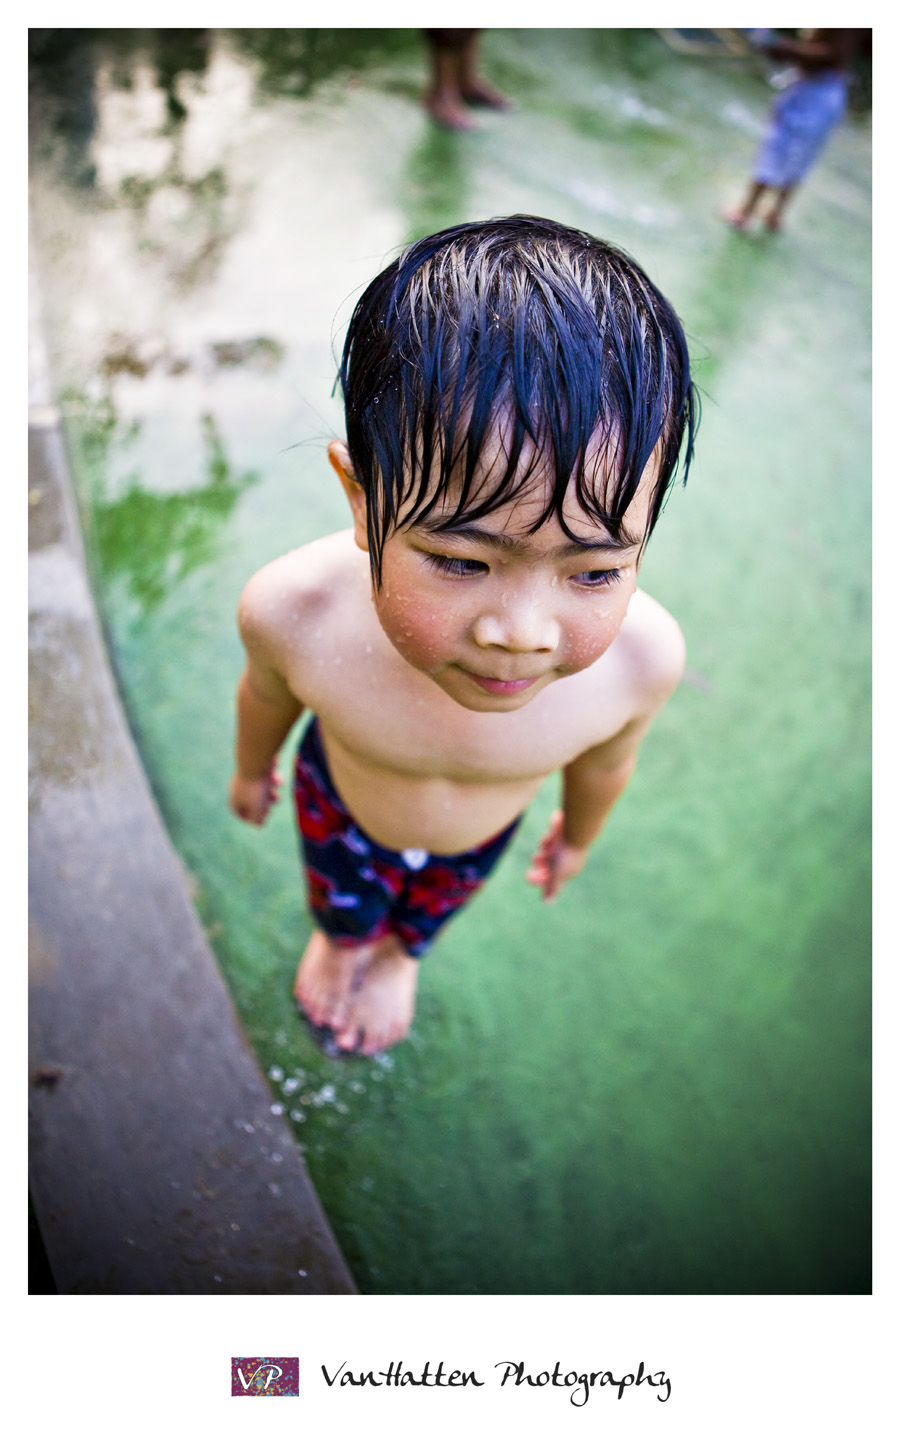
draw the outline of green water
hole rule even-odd
[[[197,904],[253,1045],[295,1130],[339,1241],[363,1293],[853,1293],[869,1289],[870,130],[857,111],[836,135],[777,238],[731,233],[715,211],[742,191],[771,91],[757,62],[676,55],[654,31],[487,31],[484,71],[517,100],[514,114],[483,113],[475,136],[436,131],[419,108],[425,57],[416,31],[185,31],[33,32],[32,211],[50,350],[103,611],[130,718],[172,838],[195,879]],[[291,1007],[291,975],[309,933],[287,803],[260,834],[227,814],[234,686],[242,663],[233,614],[242,584],[263,561],[347,521],[324,450],[342,420],[333,392],[334,358],[355,294],[404,241],[457,220],[519,211],[541,213],[591,230],[629,249],[673,301],[688,330],[705,411],[690,485],[674,493],[646,557],[643,585],[677,614],[689,643],[689,674],[647,739],[638,772],[578,882],[546,909],[522,879],[556,794],[548,782],[494,881],[449,930],[424,967],[412,1038],[380,1060],[330,1062],[309,1039]]]

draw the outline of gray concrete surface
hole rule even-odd
[[[39,323],[33,325],[29,422],[29,883],[30,1193],[58,1294],[356,1294],[287,1122],[270,1110],[272,1095],[254,1059],[191,903],[188,879],[166,835],[122,711],[90,591],[60,425],[41,363]]]

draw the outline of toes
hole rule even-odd
[[[359,1051],[366,1053],[364,1044],[360,1044],[362,1033],[352,1026],[337,1034],[336,1044],[341,1051],[348,1053]]]

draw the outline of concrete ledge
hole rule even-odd
[[[271,1092],[253,1057],[191,903],[185,874],[166,835],[121,708],[91,596],[57,412],[47,404],[31,410],[29,423],[30,917],[29,941],[31,1196],[57,1289],[60,1294],[356,1294],[287,1123],[270,1113]]]

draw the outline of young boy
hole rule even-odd
[[[350,504],[352,528],[294,550],[256,573],[242,594],[238,620],[248,659],[239,685],[236,763],[229,805],[245,821],[262,825],[278,792],[275,756],[302,711],[315,713],[300,745],[294,787],[315,931],[300,961],[294,996],[314,1027],[328,1028],[339,1050],[372,1054],[405,1037],[412,1020],[419,959],[443,923],[483,882],[548,773],[562,771],[562,800],[526,876],[550,900],[582,869],[590,846],[634,770],[640,740],[681,677],[685,648],[675,620],[636,585],[641,556],[673,478],[686,432],[685,479],[697,423],[684,331],[669,304],[633,261],[607,243],[546,220],[517,216],[456,226],[412,245],[363,292],[352,317],[340,367],[348,440],[331,442],[328,456]]]

